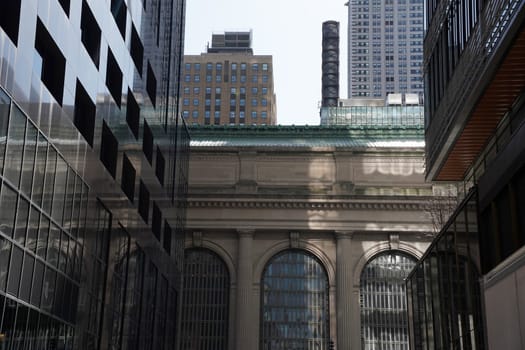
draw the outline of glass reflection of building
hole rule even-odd
[[[424,45],[426,176],[428,180],[456,182],[463,201],[456,207],[455,212],[418,264],[407,281],[410,294],[412,340],[414,349],[511,349],[523,347],[523,316],[513,311],[525,302],[523,286],[517,282],[525,270],[525,224],[523,218],[525,198],[525,142],[525,103],[525,29],[525,3],[519,0],[446,2],[426,1],[426,33]]]
[[[360,289],[361,323],[361,333],[362,349],[409,349],[407,313],[405,279],[417,261],[412,257],[396,251],[387,251],[371,259],[361,272]]]
[[[90,349],[159,349],[173,347],[177,333],[176,312],[180,289],[181,243],[184,224],[187,169],[188,135],[177,109],[178,84],[183,36],[183,1],[111,0],[107,1],[65,0],[14,0],[3,4],[0,15],[0,177],[0,348],[27,349],[37,348]]]
[[[297,250],[287,250],[276,255],[268,263],[264,271],[261,282],[261,316],[260,349],[316,349],[323,350],[328,349],[330,343],[329,330],[328,279],[325,269],[315,257],[303,251]]]

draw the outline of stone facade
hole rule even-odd
[[[228,267],[230,276],[229,349],[259,349],[261,276],[267,263],[275,254],[290,248],[304,250],[317,257],[327,271],[329,285],[330,337],[338,350],[361,349],[360,324],[360,274],[367,262],[379,253],[396,249],[419,259],[431,240],[433,228],[427,207],[434,189],[424,179],[424,145],[405,136],[407,129],[389,130],[389,137],[372,143],[362,131],[345,128],[301,127],[269,127],[263,130],[251,128],[225,128],[213,130],[199,127],[190,129],[192,137],[189,171],[189,187],[186,246],[207,248],[219,255]]]

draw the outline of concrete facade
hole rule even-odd
[[[230,275],[229,349],[259,349],[261,276],[269,259],[285,249],[302,249],[317,257],[327,271],[329,284],[330,337],[338,350],[361,349],[360,322],[360,275],[367,262],[379,253],[392,250],[404,252],[419,259],[431,240],[433,228],[427,208],[434,189],[424,179],[423,143],[419,142],[399,141],[405,130],[399,129],[389,132],[397,134],[397,139],[360,143],[366,136],[347,136],[348,128],[299,127],[237,128],[208,129],[195,127],[190,129],[192,137],[189,171],[189,188],[186,247],[203,247],[211,250],[220,256],[228,267]]]

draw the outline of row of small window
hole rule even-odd
[[[191,114],[192,118],[197,119],[195,118],[199,118],[199,111],[195,110],[193,110]],[[267,119],[268,115],[266,111],[261,111],[259,116],[263,119]],[[252,119],[257,119],[258,117],[258,112],[256,111],[252,111],[250,115]],[[190,114],[191,113],[187,110],[183,110],[183,117],[185,118],[189,118]],[[236,112],[230,110],[229,115],[230,120],[231,118],[235,119],[236,117]],[[211,111],[205,111],[204,118],[206,119],[210,119],[211,115]],[[242,121],[244,119],[246,115],[244,111],[240,111],[239,113],[239,117]],[[220,120],[221,112],[219,111],[214,111],[214,118],[219,118]]]
[[[251,100],[251,106],[256,107],[259,105],[259,100],[256,98],[252,99]],[[260,105],[264,107],[268,105],[268,102],[266,98],[261,98],[260,101]],[[190,104],[190,99],[188,98],[184,98],[183,101],[183,106],[189,106]],[[195,98],[197,99],[193,99],[193,106],[199,106],[201,101],[202,100]],[[233,99],[230,99],[230,106],[235,106],[237,105],[237,101],[235,98],[231,98]],[[240,100],[239,98],[239,105],[241,106],[245,106],[246,104],[246,100],[241,98]],[[222,99],[215,99],[215,106],[220,106],[221,104]],[[205,106],[211,106],[211,99],[205,99]]]
[[[240,87],[239,90],[235,87],[231,87],[230,90],[230,94],[232,95],[236,95],[238,90],[241,95],[245,95],[246,93],[246,88],[244,87]],[[256,95],[260,92],[258,87],[252,87],[251,89],[251,93],[252,95]],[[201,91],[201,87],[193,87],[193,94],[199,95]],[[222,87],[215,87],[214,91],[216,96],[221,94],[222,89],[220,88]],[[260,90],[262,95],[266,95],[268,92],[268,88],[266,87],[261,87]],[[211,87],[206,87],[205,90],[205,94],[207,95],[211,95],[212,89]],[[190,94],[190,87],[184,87],[183,92],[184,90],[184,94]]]
[[[219,82],[223,82],[223,76],[220,74],[215,75],[215,80],[212,75],[209,74],[205,76],[205,82],[213,82],[211,81]],[[239,82],[243,83],[247,82],[247,75],[240,75],[240,77],[238,80],[236,75],[231,75],[230,80],[233,83]],[[251,75],[251,82],[255,83],[259,83],[259,75]],[[193,82],[201,82],[201,77],[198,73],[193,76]],[[184,77],[184,82],[191,82],[191,75],[187,73]],[[262,83],[268,83],[268,75],[264,74],[261,78]],[[226,83],[226,76],[224,79]]]
[[[241,71],[245,71],[247,68],[247,63],[240,63],[240,65],[237,63],[231,63],[230,67],[232,72],[237,71],[239,66]],[[197,72],[201,70],[201,63],[185,63],[185,70],[190,71],[193,64],[193,70]],[[252,63],[251,68],[252,72],[259,72],[259,63]],[[215,63],[215,70],[218,72],[222,72],[223,68],[223,63]],[[212,71],[214,67],[213,63],[208,62],[206,65],[206,71]],[[268,71],[270,66],[266,63],[260,64],[262,71]]]

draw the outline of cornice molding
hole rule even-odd
[[[250,209],[254,208],[261,209],[297,209],[320,210],[350,210],[348,209],[358,210],[428,210],[428,204],[424,199],[419,202],[399,202],[370,202],[316,202],[298,201],[294,202],[282,201],[254,201],[246,200],[236,201],[214,200],[204,200],[188,199],[188,208],[227,208]]]

